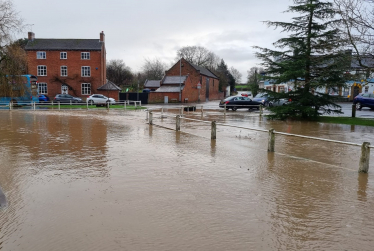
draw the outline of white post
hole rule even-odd
[[[136,106],[137,102],[138,101],[134,101],[135,109],[137,108],[137,104]]]
[[[87,101],[86,99],[87,103],[86,101],[87,107],[87,111],[89,108],[88,99]]]
[[[146,113],[146,119],[148,122],[148,116],[149,118],[148,113],[149,115],[149,110],[147,108]]]
[[[58,102],[58,110],[60,110],[60,102]]]
[[[224,105],[224,116],[226,116],[226,102]]]

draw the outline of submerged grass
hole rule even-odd
[[[317,119],[317,122],[330,123],[340,124],[355,125],[370,126],[374,126],[374,119],[363,118],[341,117],[323,116],[322,116]]]

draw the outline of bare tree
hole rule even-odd
[[[107,76],[108,79],[116,84],[117,84],[122,87],[130,85],[134,77],[134,75],[132,72],[130,67],[126,66],[124,61],[120,59],[113,59],[115,60],[110,60],[107,64],[106,70]]]
[[[0,96],[6,96],[11,97],[24,95],[25,89],[24,81],[20,75],[26,73],[26,54],[23,49],[21,41],[12,42],[12,38],[15,33],[22,31],[23,25],[23,20],[19,16],[15,9],[11,0],[0,0]]]
[[[13,35],[18,32],[22,31],[23,25],[23,19],[19,17],[18,12],[14,9],[13,2],[10,0],[0,0],[0,46],[3,46],[5,42],[5,44],[10,42]]]
[[[148,59],[145,59],[145,61],[142,67],[142,73],[145,77],[146,79],[151,80],[161,80],[163,77],[167,69],[167,65],[159,60],[159,59],[156,58],[152,60]]]
[[[372,63],[371,63],[374,58],[374,0],[334,0],[336,6],[341,17],[345,32],[346,40],[352,45],[353,55],[357,60],[358,65],[370,71],[373,67]]]
[[[210,69],[214,69],[219,63],[220,62],[220,58],[215,54],[204,47],[198,46],[186,46],[181,48],[177,51],[177,55],[176,60],[180,60],[178,59],[182,58],[186,59],[189,62],[198,66],[205,67]]]
[[[241,81],[242,75],[238,70],[233,67],[231,67],[230,70],[230,72],[233,77],[235,81],[235,83],[239,84]]]

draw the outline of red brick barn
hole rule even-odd
[[[92,94],[99,93],[98,88],[106,84],[106,60],[105,37],[103,32],[100,33],[100,37],[96,39],[55,39],[35,38],[34,32],[28,32],[28,42],[25,48],[27,55],[28,69],[28,73],[38,76],[38,90],[40,94],[44,94],[53,99],[56,94],[65,93],[85,99]]]
[[[168,96],[168,100],[172,102],[193,102],[215,100],[223,98],[223,93],[219,93],[219,79],[217,76],[207,69],[190,63],[183,58],[179,61],[167,71],[165,72],[165,76],[161,81],[160,87],[156,91],[149,94],[149,103],[154,103],[163,102],[165,96]],[[181,100],[178,98],[181,92]],[[199,84],[202,88],[198,89]]]

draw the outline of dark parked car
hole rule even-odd
[[[39,101],[40,102],[46,102],[50,100],[48,96],[40,94],[38,95]]]
[[[289,101],[286,99],[271,100],[271,96],[267,93],[258,93],[253,99],[254,101],[261,102],[262,105],[265,106],[277,106],[286,105]]]
[[[57,94],[54,99],[55,102],[66,103],[80,103],[84,101],[80,98],[72,96],[68,94]]]
[[[368,93],[360,93],[362,94],[358,94],[354,99],[353,102],[356,106],[356,109],[361,110],[362,107],[368,107],[372,109],[374,109],[374,94]]]
[[[248,109],[254,108],[259,109],[260,102],[254,101],[247,97],[239,96],[233,96],[225,99],[220,102],[219,107],[224,108],[226,103],[226,109],[230,109],[230,108],[234,111],[236,111],[238,109],[247,108]]]

